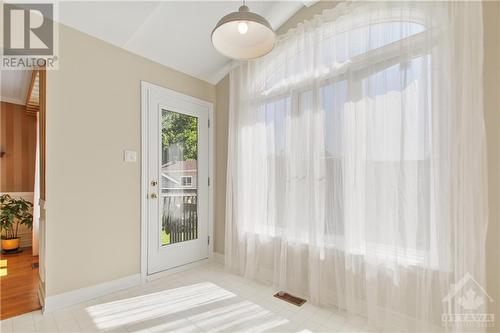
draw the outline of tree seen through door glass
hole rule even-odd
[[[161,244],[165,245],[197,239],[198,235],[197,206],[197,166],[198,144],[198,118],[191,116],[162,109],[162,132],[161,189]]]

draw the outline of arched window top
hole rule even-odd
[[[392,3],[381,5],[379,3],[357,4],[346,3],[327,11],[311,20],[303,23],[280,38],[274,51],[267,56],[250,63],[250,66],[255,66],[259,74],[252,90],[258,95],[268,95],[291,85],[298,85],[311,79],[326,78],[355,70],[362,67],[371,66],[380,61],[386,61],[405,53],[405,49],[417,50],[421,48],[428,48],[432,45],[428,28],[436,15],[428,15],[428,11],[411,3]],[[311,49],[315,50],[315,59],[306,59],[303,54],[308,53]]]
[[[376,25],[397,27],[409,27],[418,28],[422,30],[435,24],[438,17],[444,14],[439,12],[436,6],[431,6],[423,2],[396,1],[384,2],[364,2],[346,1],[330,9],[326,9],[320,14],[311,19],[298,24],[298,25],[279,37],[279,42],[295,38],[298,34],[314,32],[320,30],[328,34],[345,32]]]
[[[368,24],[337,33],[325,34],[320,46],[322,49],[323,61],[325,65],[332,64],[340,64],[352,58],[363,54],[371,50],[377,49],[396,42],[400,41],[424,31],[425,27],[421,24],[413,22],[389,21],[384,22]]]

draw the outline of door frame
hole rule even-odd
[[[140,156],[141,166],[141,260],[141,280],[143,283],[149,280],[191,267],[199,262],[203,262],[209,260],[213,257],[213,229],[214,207],[213,203],[214,165],[214,135],[213,130],[214,126],[213,117],[213,103],[208,102],[146,81],[141,81],[141,152]],[[208,108],[208,119],[209,123],[208,134],[209,138],[208,151],[208,174],[210,180],[208,188],[208,234],[209,238],[208,251],[208,258],[196,262],[149,275],[147,275],[148,227],[148,200],[149,180],[147,176],[148,150],[148,124],[147,119],[149,108],[148,89],[163,89],[169,97],[173,98],[182,99],[188,102],[200,105]]]

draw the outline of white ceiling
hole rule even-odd
[[[11,103],[18,104],[26,104],[27,95],[29,87],[31,80],[32,72],[29,70],[2,70],[0,73],[0,100]]]
[[[221,17],[238,9],[242,2],[229,1],[170,1],[158,2],[136,1],[68,1],[59,3],[59,21],[95,37],[169,67],[214,84],[226,75],[231,60],[219,54],[211,45],[211,31]],[[275,30],[309,1],[246,1],[250,9],[264,16]]]

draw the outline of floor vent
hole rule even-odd
[[[302,306],[306,301],[306,300],[292,295],[287,293],[281,292],[279,292],[274,295],[274,297],[275,297],[288,302],[297,306]]]

